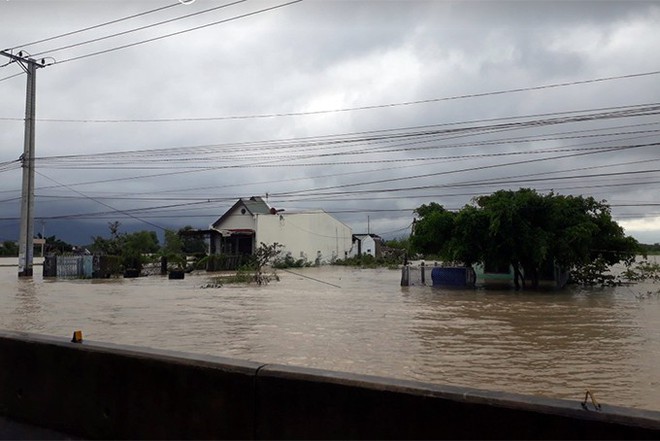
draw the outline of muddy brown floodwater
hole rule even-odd
[[[561,398],[581,400],[589,388],[600,402],[660,411],[660,285],[650,283],[612,288],[570,288],[560,292],[517,293],[513,291],[443,290],[426,287],[399,287],[400,271],[384,269],[356,269],[331,266],[293,270],[300,275],[279,271],[280,281],[264,286],[227,286],[203,289],[210,279],[206,273],[187,275],[184,281],[155,276],[133,279],[87,280],[43,280],[37,265],[34,279],[18,279],[16,266],[0,266],[0,329],[70,337],[74,330],[83,329],[84,339],[241,358],[260,362],[287,364]],[[16,259],[0,259],[1,265],[9,265]]]

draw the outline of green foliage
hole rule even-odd
[[[398,256],[381,257],[377,258],[368,254],[363,254],[360,256],[356,256],[344,259],[339,259],[332,263],[335,265],[344,266],[352,266],[366,269],[367,268],[377,268],[386,267],[392,269],[398,269],[402,262]]]
[[[386,241],[385,242],[385,246],[389,248],[398,249],[408,251],[410,250],[410,238],[408,237],[400,237],[402,238],[397,238]]]
[[[646,260],[643,260],[637,263],[634,268],[632,265],[628,265],[627,269],[622,273],[622,278],[627,280],[636,282],[645,281],[651,281],[655,283],[660,281],[660,264]]]
[[[593,286],[597,285],[602,286],[616,286],[621,284],[621,281],[613,275],[609,273],[609,266],[605,260],[605,259],[599,257],[593,261],[579,266],[570,271],[570,282],[573,283],[585,286]]]
[[[213,271],[234,270],[243,266],[248,266],[253,269],[256,267],[256,260],[254,256],[242,255],[213,254],[200,259],[197,263],[197,266],[201,268],[205,268],[209,271]]]
[[[276,242],[270,245],[265,244],[264,242],[261,242],[254,254],[256,261],[256,269],[259,271],[277,257],[280,253],[283,247],[284,246]]]
[[[279,255],[283,247],[284,246],[276,242],[269,245],[261,242],[254,254],[255,259],[254,280],[258,285],[266,284],[270,282],[270,277],[263,273],[263,268],[267,265]]]
[[[416,211],[420,218],[415,223],[410,241],[413,250],[424,254],[437,253],[444,261],[460,261],[468,265],[478,262],[500,266],[510,264],[514,267],[516,284],[530,280],[533,287],[537,286],[541,271],[554,263],[564,268],[582,269],[587,274],[605,265],[611,265],[620,261],[631,262],[639,249],[637,240],[625,235],[623,229],[612,219],[609,206],[590,197],[563,196],[552,193],[542,195],[531,189],[523,189],[516,191],[501,190],[489,195],[475,198],[473,205],[467,205],[456,213],[447,212],[441,205],[434,203],[420,206]]]
[[[193,230],[195,229],[192,226],[188,225],[178,230],[178,234],[180,238],[181,242],[181,251],[187,255],[200,254],[206,254],[207,250],[207,245],[203,238],[191,236],[182,233]]]
[[[178,233],[171,230],[164,230],[164,244],[160,250],[160,254],[167,259],[168,269],[181,270],[186,269],[187,260],[185,255],[182,253],[183,242]]]
[[[4,241],[0,246],[0,256],[18,256],[19,252],[19,249],[18,244],[12,241]]]
[[[655,243],[653,244],[640,244],[640,248],[642,249],[644,255],[660,255],[660,243]]]
[[[382,266],[383,262],[379,263],[372,255],[367,254],[363,254],[360,256],[355,256],[350,258],[342,259],[338,260],[333,264],[343,266],[353,266],[363,268],[376,268]]]
[[[158,252],[160,248],[157,234],[153,231],[141,231],[129,234],[119,232],[120,222],[113,222],[108,224],[110,232],[110,238],[108,239],[98,236],[93,237],[92,251],[110,256],[120,256],[123,269],[136,269],[141,271],[145,263],[152,261],[154,259],[148,255]]]
[[[53,235],[45,238],[44,254],[62,254],[74,251],[73,250],[73,246],[57,238]],[[39,238],[43,238],[42,234],[38,232],[37,237]]]
[[[254,275],[250,268],[240,268],[236,273],[236,274],[223,277],[219,278],[223,283],[236,284],[246,284],[250,283],[254,281]]]
[[[291,252],[287,252],[284,257],[278,256],[273,260],[272,267],[277,269],[309,267],[313,265],[305,258],[297,259],[293,258]]]
[[[101,272],[105,277],[116,276],[122,273],[122,260],[121,256],[114,256],[106,255],[101,258]]]

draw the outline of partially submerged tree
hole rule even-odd
[[[540,274],[549,266],[556,264],[565,269],[591,264],[598,258],[610,265],[620,261],[630,262],[639,251],[638,242],[633,238],[625,235],[623,229],[612,219],[609,206],[603,201],[599,202],[590,197],[556,195],[552,193],[542,195],[531,189],[521,189],[517,191],[500,190],[490,195],[475,198],[473,205],[467,205],[456,213],[449,212],[436,203],[421,206],[415,211],[418,215],[411,238],[411,244],[414,250],[424,253],[434,253],[449,261],[461,261],[468,265],[479,262],[500,266],[509,265],[513,266],[516,288],[530,280],[532,287],[538,286]]]
[[[254,251],[255,263],[255,270],[254,279],[257,284],[266,284],[269,282],[269,278],[263,274],[263,268],[279,255],[283,247],[284,246],[276,242],[269,245],[261,242],[259,247]]]
[[[119,233],[120,222],[113,222],[108,224],[110,232],[110,238],[108,239],[98,236],[93,237],[92,251],[105,254],[111,256],[120,256],[122,265],[124,269],[135,269],[139,271],[148,260],[147,255],[158,252],[160,248],[157,234],[153,231],[140,231],[132,233]]]

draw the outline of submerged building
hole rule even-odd
[[[303,259],[312,263],[327,263],[337,259],[344,259],[350,254],[352,245],[352,229],[348,226],[322,210],[300,211],[288,211],[272,207],[260,197],[253,196],[248,199],[240,199],[210,226],[210,254],[231,256],[252,255],[262,243],[269,245],[276,243],[283,245],[282,252],[290,255],[295,259]]]

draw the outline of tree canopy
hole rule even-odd
[[[159,241],[157,235],[154,231],[147,231],[145,230],[132,233],[120,233],[119,228],[121,224],[117,222],[108,223],[108,227],[110,231],[110,238],[106,239],[100,236],[94,236],[91,247],[92,251],[121,257],[124,268],[130,268],[141,269],[145,259],[144,254],[155,253],[160,250]]]
[[[623,228],[612,219],[610,208],[604,201],[597,201],[591,197],[558,195],[551,193],[543,195],[532,189],[523,188],[517,191],[501,190],[490,195],[477,197],[472,205],[467,205],[457,212],[451,212],[435,202],[418,207],[414,212],[420,217],[415,221],[411,242],[413,250],[423,253],[432,253],[447,261],[460,261],[468,265],[476,263],[487,263],[498,266],[510,265],[514,268],[516,282],[530,280],[533,287],[537,285],[540,272],[554,263],[565,269],[588,264],[600,257],[609,265],[624,260],[632,260],[639,251],[639,243],[633,238],[625,235]]]

